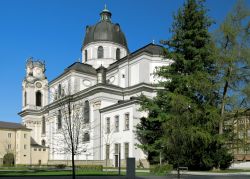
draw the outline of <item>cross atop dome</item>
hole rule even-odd
[[[107,8],[106,4],[105,3],[104,9],[100,14],[101,17],[101,21],[106,21],[111,22],[111,18],[112,14],[111,13]]]

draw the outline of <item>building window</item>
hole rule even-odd
[[[88,132],[86,132],[85,134],[84,132],[83,141],[83,142],[87,142],[90,141],[90,136]]]
[[[27,147],[26,143],[24,146],[24,149],[28,148]]]
[[[125,116],[125,130],[129,130],[129,113],[126,113]]]
[[[110,117],[109,117],[107,118],[106,119],[106,133],[108,133],[109,135],[110,131]]]
[[[89,106],[89,101],[85,101],[84,108],[84,123],[89,123],[89,120],[90,116],[88,115],[90,115],[89,111],[90,105]]]
[[[58,86],[58,97],[60,98],[62,94],[62,87],[60,83]]]
[[[118,47],[116,50],[116,59],[119,60],[120,58],[120,49]]]
[[[115,132],[119,132],[119,116],[117,116],[119,115],[115,116]]]
[[[43,151],[46,151],[46,149],[43,149]]]
[[[119,143],[116,143],[115,146],[115,152],[114,150],[115,154],[119,154],[120,150],[120,146],[121,147]]]
[[[45,146],[46,145],[46,141],[44,140],[41,141],[42,146]]]
[[[46,130],[46,123],[44,115],[42,118],[42,134],[45,134]]]
[[[85,62],[87,62],[88,58],[87,60],[88,54],[86,49],[85,52]]]
[[[34,151],[37,151],[36,147],[35,149],[34,147]]]
[[[24,134],[24,138],[28,137],[27,136],[27,134]]]
[[[39,91],[37,91],[36,94],[36,106],[42,106],[42,93]]]
[[[11,149],[11,144],[8,144],[8,149]]]
[[[126,160],[129,156],[129,143],[125,143],[124,146],[124,156]]]
[[[57,128],[60,129],[62,128],[62,119],[61,110],[58,110],[57,123]]]
[[[110,159],[110,145],[108,144],[106,144],[106,159]]]
[[[40,148],[37,150],[41,151],[41,148]]]
[[[11,133],[8,133],[8,138],[11,138]]]
[[[28,105],[27,104],[27,92],[25,90],[24,95],[24,106]]]
[[[125,78],[125,74],[122,74],[122,78]]]
[[[97,58],[103,58],[104,54],[104,50],[102,46],[100,46],[99,45],[98,50]]]

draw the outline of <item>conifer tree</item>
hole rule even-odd
[[[174,61],[170,66],[163,66],[156,72],[159,77],[168,79],[160,83],[165,89],[157,91],[157,96],[151,100],[142,96],[142,110],[148,111],[148,117],[142,119],[137,132],[139,140],[142,142],[141,148],[148,152],[150,159],[157,158],[161,152],[165,160],[172,164],[176,167],[181,166],[187,166],[192,169],[210,169],[213,167],[227,167],[232,158],[223,144],[223,139],[218,135],[219,111],[216,107],[217,97],[215,90],[214,78],[217,72],[215,65],[214,50],[208,29],[211,24],[211,20],[207,17],[205,8],[202,1],[198,0],[186,0],[183,7],[177,13],[174,17],[173,25],[171,31],[173,37],[169,40],[164,42],[167,47],[167,57]],[[151,160],[152,164],[156,160]]]

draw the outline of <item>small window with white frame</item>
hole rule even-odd
[[[115,118],[115,132],[119,132],[119,115],[116,115]]]
[[[129,130],[129,113],[126,113],[125,116],[125,130]]]
[[[106,133],[109,134],[110,132],[110,117],[107,117],[106,120]]]

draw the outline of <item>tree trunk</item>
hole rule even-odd
[[[229,84],[229,77],[231,76],[232,68],[233,67],[229,67],[227,72],[226,77],[228,78],[225,83],[223,90],[223,94],[221,104],[221,110],[220,114],[221,118],[219,124],[219,134],[223,134],[224,124],[224,116],[225,106],[225,102],[228,90]]]
[[[74,157],[74,153],[72,151],[72,179],[75,179],[75,164]]]

